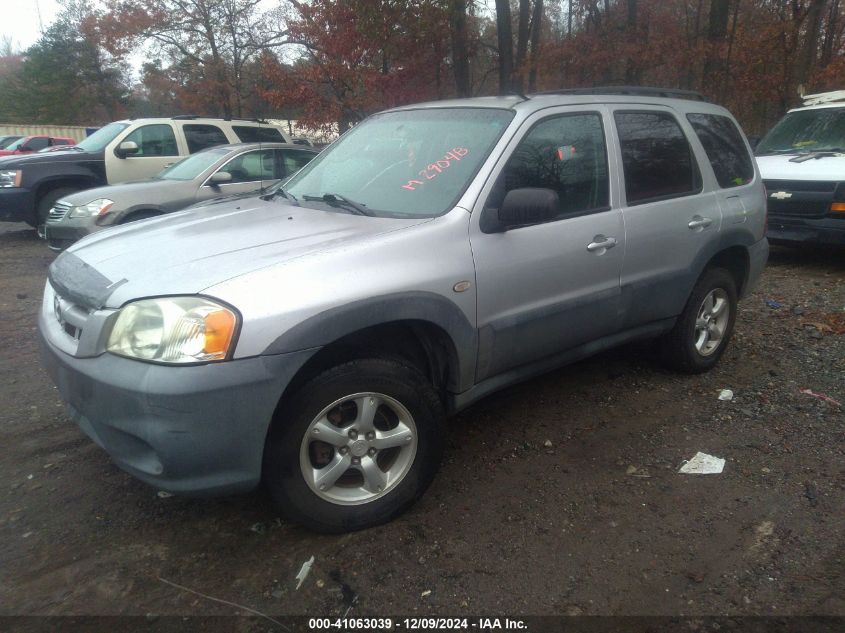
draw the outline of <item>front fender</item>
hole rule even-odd
[[[470,388],[473,382],[477,347],[477,331],[457,305],[440,295],[426,292],[406,292],[368,298],[326,310],[296,325],[277,338],[264,350],[263,354],[278,354],[324,346],[363,329],[399,321],[420,321],[430,323],[444,330],[453,343],[458,367],[456,388],[460,391]]]

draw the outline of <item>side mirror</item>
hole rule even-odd
[[[227,183],[232,181],[232,174],[228,172],[222,171],[218,171],[211,175],[208,181],[210,185],[215,186],[220,184]]]
[[[498,212],[499,231],[503,231],[520,226],[538,224],[554,219],[560,212],[560,205],[558,193],[552,189],[540,188],[523,188],[511,190],[507,193]]]
[[[137,153],[139,149],[137,144],[133,141],[124,141],[119,144],[117,149],[116,154],[119,158],[126,158],[126,156],[132,154]]]
[[[22,153],[34,152],[33,148],[28,145],[22,145],[18,150]]]

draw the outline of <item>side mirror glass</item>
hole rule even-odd
[[[507,193],[498,212],[498,218],[499,230],[504,231],[515,227],[542,223],[553,219],[560,213],[560,206],[558,193],[552,189],[540,188],[523,188],[511,190]]]
[[[132,154],[137,153],[139,149],[137,144],[133,141],[124,141],[119,144],[116,154],[121,158],[124,158],[128,155]]]

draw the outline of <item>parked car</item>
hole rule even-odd
[[[54,137],[43,135],[35,135],[33,136],[20,137],[0,150],[0,156],[6,156],[28,154],[41,151],[49,148],[60,147],[64,148],[75,143],[75,139],[67,137]]]
[[[21,135],[4,135],[0,137],[0,149],[5,149],[9,145],[21,138]]]
[[[101,128],[67,151],[0,158],[0,221],[22,221],[34,226],[43,225],[56,201],[73,193],[95,187],[148,178],[153,176],[182,157],[212,146],[242,142],[287,142],[280,128],[255,120],[238,120],[206,119],[193,116],[178,116],[170,118],[139,119],[114,122]]]
[[[279,143],[221,145],[200,151],[172,164],[153,179],[86,190],[58,200],[49,213],[45,227],[46,237],[49,247],[54,250],[62,250],[85,235],[113,226],[169,213],[212,198],[250,193],[258,194],[263,189],[286,177],[291,176],[315,156],[318,151],[299,146]]]
[[[845,245],[845,90],[805,96],[805,106],[790,110],[758,144],[756,150],[756,159],[766,187],[769,213],[768,235],[770,240],[780,243],[824,243]]]
[[[62,253],[51,266],[38,322],[45,364],[76,422],[127,471],[161,490],[189,494],[229,493],[253,489],[262,479],[287,516],[323,532],[354,530],[385,522],[413,504],[432,480],[444,451],[445,417],[500,388],[627,341],[656,337],[667,364],[687,373],[712,369],[727,347],[737,315],[737,301],[753,288],[767,260],[764,191],[748,145],[730,112],[691,93],[643,89],[594,89],[520,97],[478,98],[399,107],[373,116],[351,129],[272,194],[202,207],[89,236]]]

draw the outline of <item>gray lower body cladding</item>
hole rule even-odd
[[[184,367],[157,365],[105,354],[92,358],[74,358],[57,349],[41,335],[39,330],[42,360],[74,419],[85,433],[107,452],[118,466],[150,485],[171,492],[200,495],[242,492],[254,488],[260,481],[265,438],[278,401],[290,379],[313,352],[307,351]]]

